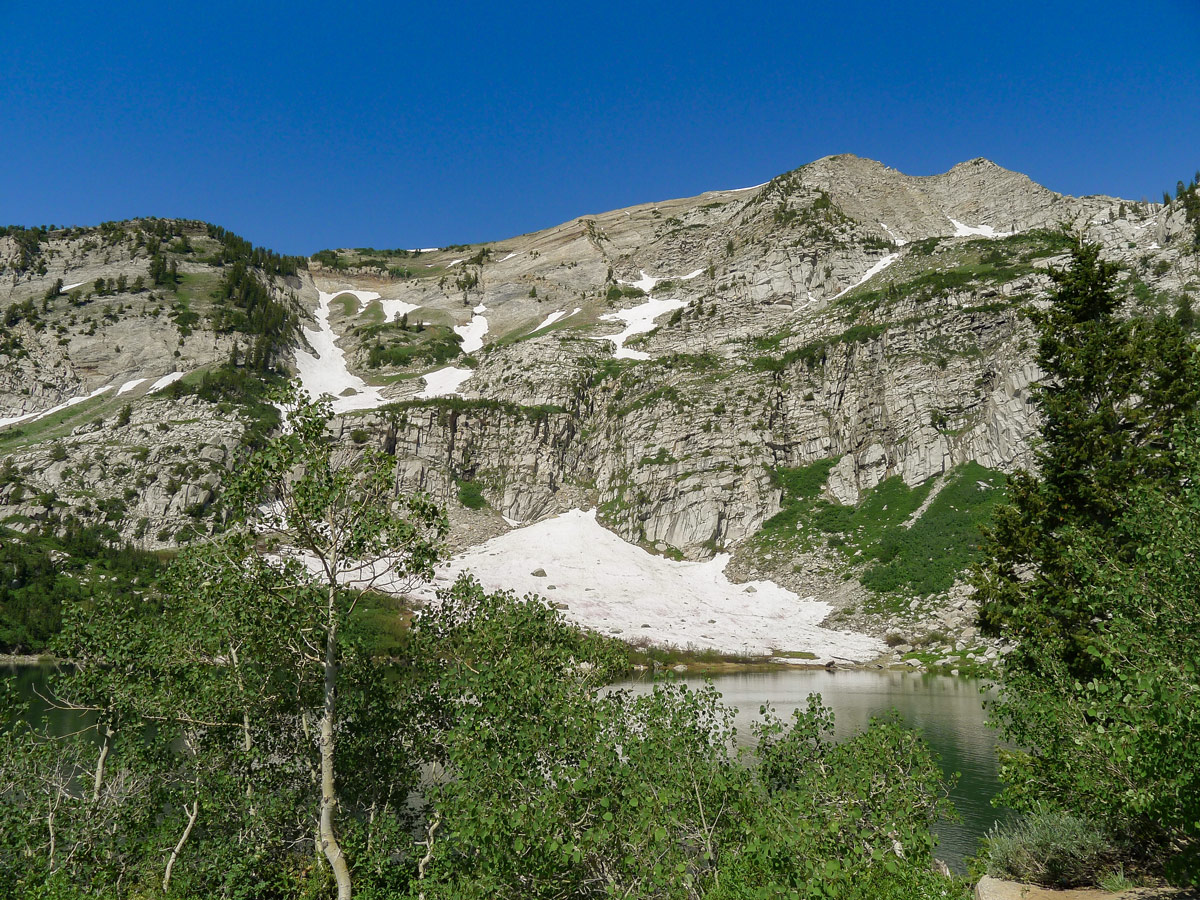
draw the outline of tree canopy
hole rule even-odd
[[[1053,274],[1056,288],[1048,308],[1034,313],[1042,378],[1033,397],[1042,419],[1036,474],[1018,473],[1010,480],[1012,502],[999,509],[973,580],[981,596],[981,624],[1018,642],[1002,666],[1002,691],[993,713],[1005,736],[1021,750],[1009,752],[1003,770],[1011,802],[1027,810],[1046,804],[1078,812],[1100,823],[1143,865],[1167,864],[1176,876],[1194,883],[1200,875],[1200,799],[1195,776],[1200,735],[1200,645],[1197,641],[1200,602],[1194,564],[1200,518],[1196,486],[1200,481],[1200,433],[1196,415],[1200,389],[1200,362],[1179,321],[1166,316],[1148,320],[1122,316],[1114,289],[1117,268],[1101,259],[1098,247],[1081,243],[1073,250],[1070,266]]]

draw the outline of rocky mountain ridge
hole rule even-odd
[[[406,488],[426,490],[453,507],[460,546],[573,507],[597,507],[602,521],[622,537],[665,554],[696,558],[733,550],[735,570],[812,592],[838,593],[846,621],[882,632],[898,619],[931,631],[964,626],[963,598],[950,591],[881,606],[857,585],[863,567],[843,550],[857,539],[839,525],[777,541],[789,474],[828,463],[819,502],[850,509],[890,490],[932,491],[973,463],[1000,475],[1030,462],[1029,385],[1038,377],[1021,308],[1046,297],[1049,268],[1063,261],[1073,235],[1098,242],[1119,265],[1131,315],[1173,313],[1200,281],[1191,223],[1182,206],[1060,195],[980,158],[931,177],[910,177],[870,160],[840,155],[819,160],[758,187],[618,209],[504,241],[432,251],[325,250],[291,275],[259,273],[267,292],[297,317],[296,352],[337,384],[346,371],[345,407],[369,385],[371,407],[339,415],[336,425],[348,451],[371,444],[397,456]],[[228,269],[204,254],[213,242],[196,223],[171,223],[161,252],[177,264],[180,282],[136,293],[127,289],[137,277],[147,281],[152,254],[137,246],[141,225],[126,222],[99,233],[50,233],[23,267],[18,239],[0,237],[0,303],[9,321],[0,369],[0,420],[31,416],[0,429],[0,451],[11,477],[0,488],[0,518],[19,528],[62,514],[109,521],[122,535],[162,547],[211,528],[216,487],[252,425],[233,394],[199,388],[206,375],[240,361],[255,337],[228,329],[220,295]],[[77,292],[123,277],[123,290],[85,300]],[[108,392],[41,419],[36,413],[107,387]],[[147,389],[173,371],[183,379],[153,394]],[[328,305],[327,322],[311,318],[320,301]]]

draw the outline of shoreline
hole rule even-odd
[[[44,654],[14,654],[0,653],[0,666],[9,667],[21,667],[39,665],[43,664],[52,665],[58,662],[56,658],[52,656]]]
[[[670,671],[679,674],[729,674],[794,670],[813,671],[873,671],[939,675],[953,678],[976,679],[984,676],[976,672],[953,674],[910,665],[898,658],[883,656],[866,662],[843,661],[797,660],[775,657],[749,659],[732,657],[725,659],[688,659],[688,653],[661,648],[672,655],[670,662],[648,659],[631,660],[628,669],[630,675],[639,676],[645,673],[658,674]],[[0,654],[0,668],[23,668],[37,666],[53,666],[64,662],[49,654]],[[647,648],[628,647],[648,654]]]

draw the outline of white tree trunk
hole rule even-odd
[[[166,866],[162,885],[164,895],[168,892],[173,867],[182,849],[188,838],[198,816],[198,798],[194,798],[191,810],[183,807],[188,816],[187,824],[179,840],[173,849]]]
[[[103,742],[95,770],[92,799],[92,803],[97,803],[100,797],[105,771],[106,761],[110,751],[111,743],[114,733],[108,724],[99,726],[103,735]]]
[[[334,776],[334,744],[335,694],[337,655],[336,586],[330,585],[329,592],[328,625],[324,666],[324,709],[321,723],[320,744],[321,779],[320,831],[322,849],[334,873],[338,890],[338,900],[351,900],[351,882],[347,862],[334,834],[333,817],[336,801]]]
[[[236,648],[230,645],[230,656],[233,666],[242,705],[243,737],[243,750],[248,753],[251,749],[251,739],[249,715],[246,703],[245,688]]]

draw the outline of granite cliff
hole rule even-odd
[[[0,520],[20,530],[66,518],[101,522],[149,547],[168,546],[206,532],[220,516],[215,499],[222,476],[271,422],[261,402],[237,393],[269,368],[298,370],[307,385],[336,394],[336,429],[347,451],[377,445],[401,460],[404,488],[427,490],[453,509],[459,547],[572,508],[598,508],[601,521],[623,538],[670,556],[697,559],[732,551],[732,574],[771,578],[795,590],[833,599],[843,622],[907,643],[936,632],[933,647],[971,646],[970,601],[960,587],[903,580],[884,592],[859,586],[871,558],[864,542],[881,528],[912,530],[919,519],[991,503],[1007,472],[1030,463],[1029,386],[1038,378],[1022,307],[1044,301],[1054,267],[1077,237],[1099,242],[1121,270],[1130,315],[1176,314],[1200,282],[1194,227],[1182,207],[1105,197],[1065,197],[980,158],[937,176],[912,178],[871,160],[839,155],[821,159],[760,186],[588,215],[544,231],[486,244],[429,250],[325,250],[294,271],[256,269],[258,282],[288,321],[279,332],[297,347],[246,372],[256,327],[231,317],[220,238],[198,223],[152,220],[43,232],[31,252],[29,236],[0,237],[0,309],[6,314],[0,372]],[[175,265],[177,278],[146,290],[155,254]]]

